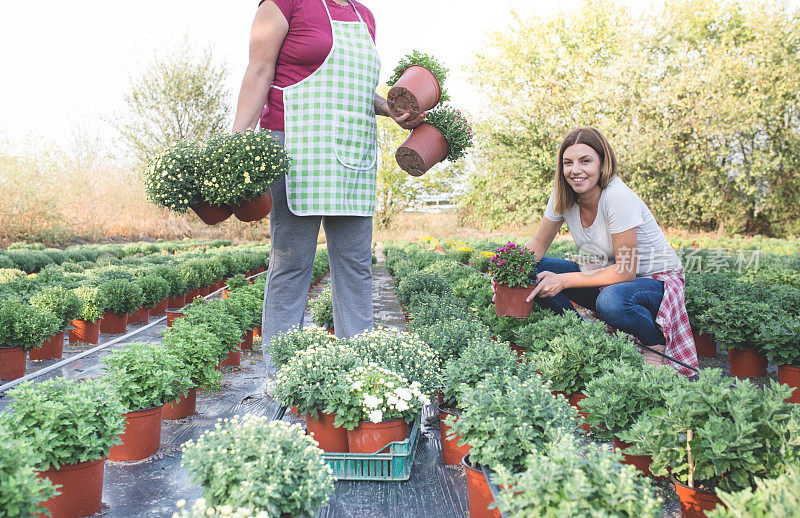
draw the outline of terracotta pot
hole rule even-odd
[[[169,299],[164,299],[155,306],[149,310],[149,316],[155,316],[164,314],[168,306],[169,307],[175,307],[168,305]]]
[[[460,463],[465,469],[467,481],[467,487],[469,507],[469,514],[470,518],[501,518],[501,513],[496,508],[491,510],[487,507],[494,503],[494,498],[482,470],[473,468],[468,461],[468,455],[465,455]]]
[[[762,352],[758,352],[750,348],[732,350],[728,351],[728,358],[730,371],[731,375],[741,378],[756,377],[764,377],[767,373],[768,362],[766,356]]]
[[[307,433],[313,436],[323,451],[331,453],[341,453],[348,452],[347,429],[334,426],[335,415],[322,412],[319,412],[317,416],[312,414],[307,416],[306,421]]]
[[[197,387],[190,387],[185,394],[182,394],[178,400],[164,405],[162,415],[162,419],[168,420],[181,419],[188,417],[196,413],[196,401]]]
[[[121,314],[110,312],[105,312],[100,322],[100,330],[102,333],[115,334],[120,334],[125,333],[128,322],[128,314]]]
[[[716,355],[716,345],[713,335],[705,333],[698,334],[692,331],[692,333],[695,344],[697,355],[701,357],[714,358]]]
[[[518,318],[526,318],[531,314],[533,306],[533,301],[526,303],[526,299],[530,294],[534,285],[523,287],[510,287],[506,284],[501,284],[496,284],[495,303],[495,311],[497,315]]]
[[[135,461],[144,459],[151,456],[157,452],[160,444],[161,424],[163,405],[152,408],[125,413],[126,423],[125,429],[121,436],[122,444],[111,447],[108,459],[116,462],[123,461]]]
[[[579,417],[583,420],[583,424],[580,425],[580,428],[584,430],[584,432],[588,434],[590,431],[590,427],[586,420],[588,416],[587,412],[583,412],[579,403],[579,402],[587,397],[586,395],[580,392],[576,392],[570,394],[566,396],[569,404],[577,409]]]
[[[198,289],[188,290],[184,297],[185,299],[185,304],[188,304],[194,301],[196,297],[200,296],[200,290]]]
[[[469,454],[470,446],[466,444],[462,446],[458,446],[459,436],[452,439],[447,438],[451,431],[451,427],[445,423],[445,418],[450,415],[454,416],[455,420],[458,420],[458,415],[439,408],[439,412],[441,435],[441,447],[443,462],[447,465],[458,465],[465,456]]]
[[[387,99],[390,109],[397,118],[408,112],[410,119],[414,119],[421,113],[433,108],[439,103],[441,96],[441,86],[433,73],[421,66],[410,66],[403,73],[399,79],[388,92]]]
[[[684,518],[704,518],[707,511],[713,510],[718,504],[722,505],[721,500],[712,492],[703,490],[693,489],[683,484],[672,477],[672,481],[675,487],[676,492],[680,501],[681,515]]]
[[[650,469],[650,465],[652,461],[652,457],[649,455],[629,455],[623,452],[633,444],[621,440],[615,435],[613,437],[613,449],[619,449],[623,457],[622,463],[634,466],[646,476],[653,477],[660,480],[666,477],[654,477]]]
[[[128,320],[128,324],[137,324],[139,323],[147,325],[149,322],[150,309],[146,308],[139,308],[131,314]]]
[[[68,465],[63,465],[58,469],[51,469],[36,473],[41,478],[47,478],[55,485],[62,486],[57,490],[61,493],[47,500],[42,504],[51,512],[51,518],[69,518],[90,516],[100,512],[101,508],[104,469],[106,458],[102,457],[101,459]]]
[[[8,380],[12,380],[24,377],[26,368],[27,351],[21,347],[0,347],[0,379]]]
[[[62,358],[63,354],[64,340],[64,333],[63,329],[48,339],[44,341],[41,348],[34,348],[29,351],[29,358],[34,361],[55,359]]]
[[[240,350],[252,350],[253,342],[253,332],[254,331],[250,330],[245,332],[239,345]]]
[[[332,328],[327,328],[326,331],[328,333],[335,336],[335,328],[331,327]]]
[[[167,323],[167,327],[171,327],[176,319],[178,319],[184,316],[183,309],[179,308],[180,309],[167,309],[166,311]]]
[[[245,202],[232,208],[237,219],[244,222],[251,222],[260,220],[266,217],[272,209],[272,198],[269,190],[256,199]]]
[[[298,407],[295,405],[293,405],[289,410],[291,414],[297,416],[299,413]]]
[[[199,289],[198,290],[198,295],[202,297],[205,297],[209,295],[211,290],[210,291],[210,287],[206,286]]]
[[[182,295],[172,296],[167,298],[167,304],[164,310],[165,312],[167,308],[181,308],[186,305],[185,294],[180,294]]]
[[[202,201],[195,206],[190,208],[200,217],[200,219],[205,223],[209,225],[215,225],[229,218],[234,213],[226,206],[221,206],[213,205],[205,201]]]
[[[428,123],[423,123],[416,127],[396,151],[395,156],[398,166],[412,176],[421,176],[436,164],[444,160],[449,152],[449,144],[439,130]]]
[[[237,348],[229,352],[225,358],[221,361],[219,365],[220,367],[225,366],[240,366],[241,360],[241,349]]]
[[[70,344],[80,343],[99,344],[100,322],[87,322],[80,320],[73,320],[72,324],[75,328],[68,331],[68,336]]]
[[[229,291],[228,289],[224,289],[221,294],[223,299],[227,299],[226,300],[229,298]]]
[[[254,329],[253,332],[254,338],[261,338],[262,334],[262,326],[259,325],[259,326]]]
[[[376,453],[391,442],[405,440],[408,435],[408,424],[402,419],[394,419],[378,423],[366,422],[362,422],[353,430],[347,430],[347,439],[349,452],[354,453]]]
[[[800,366],[790,365],[779,365],[778,370],[779,382],[795,389],[792,396],[791,395],[785,402],[796,403],[800,403]]]

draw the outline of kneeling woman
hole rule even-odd
[[[571,130],[559,147],[553,191],[536,235],[527,245],[538,257],[543,257],[565,221],[581,255],[594,255],[594,263],[583,269],[574,261],[544,257],[538,265],[537,284],[528,298],[558,313],[573,309],[572,302],[597,312],[607,324],[636,337],[645,345],[651,346],[684,363],[697,367],[697,358],[685,308],[684,295],[685,279],[682,265],[647,206],[617,175],[616,157],[606,138],[596,128],[584,127]],[[693,370],[671,362],[683,375],[692,376]]]

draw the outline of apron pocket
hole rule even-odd
[[[336,111],[334,126],[334,152],[339,162],[349,168],[359,170],[368,170],[373,168],[377,161],[377,122],[375,118],[359,113],[347,111]]]

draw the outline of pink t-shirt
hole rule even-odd
[[[357,9],[373,38],[375,40],[375,20],[370,10],[358,2],[351,0],[351,5],[340,5],[332,0],[272,0],[281,11],[289,24],[288,32],[282,44],[277,60],[273,85],[281,87],[293,85],[309,76],[320,67],[330,53],[333,42],[332,30],[323,1],[327,4],[332,20],[352,22],[360,20],[353,7]],[[283,91],[270,87],[266,105],[260,119],[261,129],[284,130]],[[265,1],[260,0],[259,5]]]

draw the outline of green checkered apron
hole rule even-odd
[[[333,46],[326,60],[312,75],[296,84],[284,88],[274,87],[283,91],[285,136],[285,147],[294,161],[286,178],[287,201],[291,212],[298,216],[324,215],[372,216],[375,208],[375,193],[377,173],[377,123],[374,108],[374,96],[379,79],[380,63],[377,50],[366,25],[355,7],[360,22],[333,21],[325,1],[321,0],[325,6],[332,27]]]

